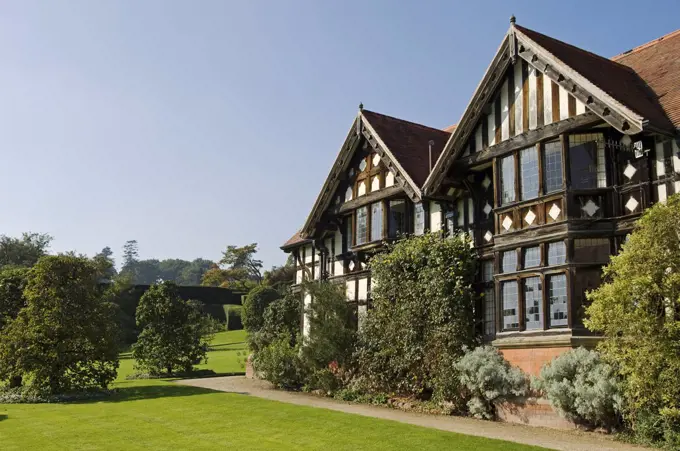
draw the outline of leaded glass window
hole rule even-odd
[[[501,159],[501,200],[502,204],[510,203],[515,201],[515,160],[513,155]]]
[[[346,218],[345,223],[346,227],[345,242],[345,252],[346,252],[354,245],[353,240],[353,225],[352,221],[353,217],[351,215],[347,217]]]
[[[533,147],[520,150],[520,172],[521,180],[520,187],[521,201],[538,197],[539,185],[538,158],[537,148]]]
[[[491,287],[484,290],[484,335],[495,335],[495,294],[494,289],[495,288]]]
[[[543,158],[544,184],[544,190],[546,194],[561,190],[563,186],[562,151],[561,143],[557,141],[545,143]]]
[[[501,297],[503,312],[503,329],[506,330],[519,328],[519,314],[518,309],[519,305],[518,300],[518,290],[517,281],[506,281],[501,284]]]
[[[548,265],[555,265],[564,264],[566,261],[566,247],[564,241],[557,241],[559,242],[548,243]]]
[[[486,260],[482,261],[482,281],[485,282],[493,282],[494,278],[494,275],[493,260]]]
[[[414,235],[420,235],[424,234],[425,228],[425,214],[424,207],[422,203],[416,203],[414,206]]]
[[[378,202],[371,205],[371,241],[377,241],[383,239],[383,206],[382,202]]]
[[[526,248],[523,250],[524,258],[524,268],[528,268],[535,267],[540,265],[540,249],[539,245],[534,247]]]
[[[605,151],[603,135],[599,133],[594,133],[590,134],[577,134],[569,136],[569,155],[571,171],[571,184],[573,189],[603,188],[607,186],[607,182],[605,158]]]
[[[366,206],[356,209],[356,245],[360,245],[367,242],[367,216],[368,214]]]
[[[515,272],[517,269],[517,254],[515,250],[509,250],[511,251],[506,251],[502,253],[502,258],[501,271],[502,273]]]
[[[525,326],[526,330],[543,329],[542,294],[542,287],[540,277],[531,277],[524,280],[525,321]]]
[[[555,275],[549,276],[548,280],[549,290],[548,294],[550,313],[550,326],[568,326],[567,291],[566,275],[562,274]]]
[[[406,211],[407,205],[404,200],[391,200],[389,203],[389,238],[396,238],[400,235],[406,233]]]

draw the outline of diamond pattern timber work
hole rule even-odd
[[[354,270],[355,266],[354,262],[352,261],[351,260],[348,266],[349,270],[352,271]]]
[[[365,158],[364,160],[363,158],[359,165],[359,170],[362,172],[366,169],[367,165]]]
[[[639,203],[632,195],[624,206],[631,212],[634,212],[637,207],[639,204]]]
[[[493,234],[489,231],[487,231],[484,236],[484,238],[486,242],[490,242],[492,240],[493,236]]]
[[[485,190],[488,189],[491,184],[491,181],[487,174],[485,177],[482,182],[482,186],[483,186]]]
[[[489,215],[492,210],[492,209],[491,205],[487,202],[484,207],[483,210],[487,217],[487,219]]]
[[[534,222],[536,218],[536,217],[535,213],[531,210],[529,210],[526,215],[525,214],[524,220],[527,224],[532,225]]]
[[[637,171],[635,167],[632,164],[628,163],[628,164],[623,172],[623,173],[629,180],[632,179],[632,178]]]
[[[510,216],[508,215],[507,214],[502,222],[502,225],[505,230],[510,230],[513,224],[513,222]]]
[[[553,204],[548,213],[550,217],[554,220],[556,220],[559,218],[561,211],[561,210],[556,203],[554,204]]]
[[[375,154],[374,154],[372,159],[372,163],[374,167],[378,165],[380,161],[380,157],[377,153]]]
[[[590,217],[592,217],[600,208],[599,206],[595,204],[596,203],[589,199],[586,203],[582,208],[583,211]]]

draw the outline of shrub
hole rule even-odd
[[[519,368],[511,366],[496,349],[491,346],[481,346],[467,353],[457,362],[455,366],[460,382],[467,390],[471,398],[467,403],[470,414],[479,418],[491,419],[495,417],[495,408],[494,403],[505,401],[513,397],[526,395],[528,382],[525,375]]]
[[[248,346],[251,351],[255,352],[267,346],[280,337],[282,333],[288,334],[292,339],[296,339],[300,329],[301,307],[301,302],[300,295],[288,291],[283,297],[270,303],[265,310],[263,317],[263,324],[260,330],[247,334]],[[291,345],[296,344],[292,341]]]
[[[29,272],[23,294],[27,304],[19,313],[0,333],[0,380],[22,380],[28,383],[28,389],[49,395],[85,390],[94,387],[105,389],[115,379],[118,366],[118,333],[113,306],[103,300],[97,281],[98,268],[87,258],[70,255],[43,256]]]
[[[228,305],[230,306],[225,305],[224,307],[226,320],[226,330],[230,331],[239,330],[243,330],[242,317],[242,306]]]
[[[5,324],[16,317],[21,309],[26,306],[26,302],[23,293],[25,287],[29,269],[18,267],[5,267],[0,270],[0,330],[2,330]]]
[[[133,355],[136,361],[136,368],[147,371],[152,374],[159,374],[164,371],[169,375],[175,371],[190,372],[195,364],[205,359],[208,347],[207,338],[203,336],[208,325],[198,303],[193,301],[184,301],[179,295],[176,284],[167,281],[150,287],[141,298],[137,310],[136,317],[137,325],[141,330],[138,340],[132,347]]]
[[[250,333],[256,332],[260,330],[264,323],[264,313],[267,307],[274,301],[280,298],[281,294],[275,289],[264,285],[259,285],[251,290],[245,299],[242,311],[242,320],[244,328]]]
[[[474,307],[477,297],[472,285],[475,277],[477,260],[468,237],[443,238],[440,234],[426,234],[405,239],[388,246],[386,252],[375,255],[370,262],[374,282],[372,288],[373,309],[367,314],[359,334],[360,347],[356,357],[358,370],[371,392],[395,392],[450,402],[463,406],[460,387],[454,364],[463,355],[465,347],[473,347],[478,341],[474,330],[475,318]]]
[[[680,433],[680,425],[665,416],[680,409],[680,323],[680,251],[680,193],[668,198],[666,204],[658,203],[643,214],[619,255],[612,257],[610,264],[604,268],[604,283],[587,296],[592,303],[587,309],[586,327],[605,336],[598,349],[604,358],[615,365],[622,378],[622,391],[625,401],[624,419],[636,435],[641,428],[648,432],[650,423],[670,428],[661,439]]]
[[[613,367],[603,361],[597,352],[583,348],[577,348],[560,355],[542,368],[539,378],[533,381],[533,388],[542,392],[550,402],[552,406],[566,418],[579,424],[612,428],[618,424],[622,400],[620,392],[619,380]]]
[[[303,384],[304,376],[300,359],[300,345],[291,346],[291,342],[296,341],[287,334],[283,334],[267,346],[261,349],[254,355],[253,366],[256,371],[262,374],[263,378],[279,388],[298,388]]]

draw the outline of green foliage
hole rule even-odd
[[[19,377],[26,383],[28,388],[40,393],[56,394],[98,387],[105,389],[116,376],[118,365],[118,334],[114,307],[103,299],[98,282],[98,268],[91,260],[71,255],[43,256],[29,272],[23,294],[27,304],[0,334],[0,381]]]
[[[355,349],[356,339],[356,329],[351,308],[347,301],[345,294],[341,286],[327,282],[310,281],[303,284],[302,291],[311,296],[312,300],[305,312],[308,334],[303,338],[302,356],[309,378],[306,383],[310,388],[321,389],[327,392],[335,391],[340,381],[336,377],[341,369],[348,365]]]
[[[257,243],[253,243],[248,245],[240,247],[231,245],[223,252],[223,256],[218,265],[213,265],[203,276],[201,284],[205,286],[217,286],[239,290],[248,292],[263,281],[262,272],[262,261],[255,258],[257,251]]]
[[[560,355],[542,368],[539,379],[533,379],[532,388],[543,393],[555,409],[568,419],[580,424],[610,428],[616,426],[619,422],[619,413],[621,409],[622,399],[620,392],[619,380],[613,367],[603,361],[597,352],[583,348],[577,348]]]
[[[0,330],[4,329],[4,325],[15,318],[26,303],[23,293],[26,284],[28,273],[28,268],[14,267],[6,267],[0,270]]]
[[[94,256],[93,260],[98,267],[100,271],[101,275],[101,280],[104,282],[108,282],[112,281],[117,274],[115,267],[115,262],[112,256],[113,252],[110,247],[107,246]]]
[[[242,321],[245,329],[250,333],[254,333],[260,330],[264,323],[264,313],[266,308],[274,301],[280,298],[281,294],[276,290],[270,287],[260,285],[249,292],[244,301],[242,313]]]
[[[284,266],[273,266],[270,271],[265,271],[263,283],[277,289],[281,290],[293,284],[295,275],[294,255],[290,254]]]
[[[471,398],[468,402],[469,413],[478,418],[491,419],[495,418],[495,402],[501,402],[509,400],[514,397],[526,395],[528,383],[526,376],[519,368],[513,367],[503,357],[497,349],[491,346],[481,346],[467,353],[456,363],[455,368],[461,384],[467,391]]]
[[[225,326],[226,330],[243,330],[242,317],[242,306],[230,305],[223,305],[226,321]]]
[[[264,379],[270,382],[280,388],[296,388],[302,385],[304,379],[303,372],[303,367],[300,356],[300,345],[298,344],[291,346],[291,342],[296,341],[292,337],[284,333],[267,346],[255,353],[253,362],[253,366],[255,370],[263,375]]]
[[[137,367],[152,374],[159,374],[164,371],[171,375],[174,371],[190,372],[194,365],[205,359],[208,345],[203,336],[205,329],[205,320],[198,303],[181,299],[176,285],[172,282],[163,282],[152,286],[141,298],[136,313],[136,322],[141,331],[137,341],[132,348]]]
[[[301,308],[301,303],[300,294],[296,294],[288,291],[283,297],[272,302],[266,307],[263,317],[263,324],[261,328],[255,332],[250,332],[247,337],[249,349],[255,353],[267,346],[284,334],[295,340],[300,330]],[[291,346],[295,345],[295,341],[291,341]]]
[[[587,308],[586,326],[605,335],[598,349],[606,360],[615,364],[623,380],[623,394],[625,401],[624,419],[637,434],[644,416],[646,424],[657,422],[648,418],[662,418],[659,424],[671,426],[667,436],[680,433],[674,418],[680,407],[680,307],[680,196],[674,195],[664,204],[659,203],[645,212],[619,255],[612,258],[610,263],[604,270],[604,283],[587,297],[593,303]]]
[[[21,238],[13,238],[4,235],[0,236],[0,267],[11,266],[30,267],[37,263],[40,258],[45,255],[53,238],[49,234],[29,233],[23,233]]]
[[[394,392],[428,398],[432,396],[439,401],[460,401],[460,388],[454,364],[464,353],[464,349],[475,346],[478,340],[474,332],[476,294],[472,287],[476,271],[476,259],[468,237],[443,238],[440,234],[426,234],[405,239],[389,246],[387,251],[372,258],[370,265],[374,282],[372,286],[373,309],[367,315],[360,332],[360,348],[357,356],[359,369],[371,392]]]

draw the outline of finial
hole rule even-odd
[[[360,103],[359,106],[359,110],[362,111],[363,111],[364,106],[363,103]]]
[[[515,16],[513,15],[515,14],[511,15],[510,19],[510,23],[513,24],[515,24],[516,20]]]

